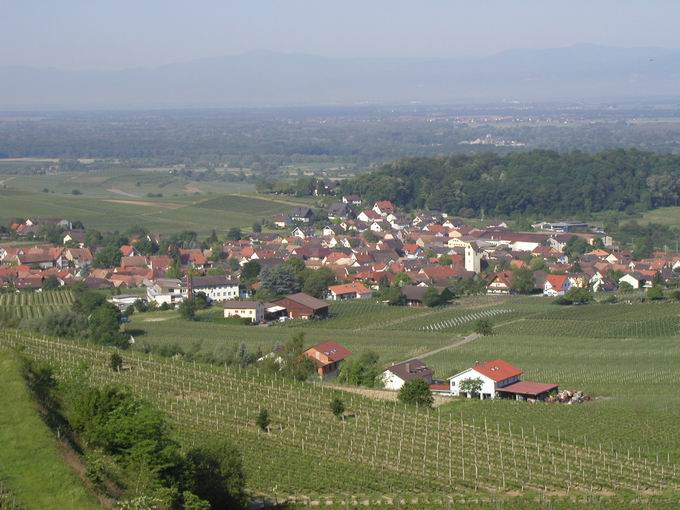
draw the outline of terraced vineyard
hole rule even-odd
[[[28,319],[39,318],[54,312],[68,308],[73,304],[74,298],[72,291],[68,290],[58,290],[54,291],[32,292],[5,293],[0,295],[0,313],[6,314],[12,317],[23,319]]]
[[[272,497],[293,496],[330,502],[355,497],[392,500],[414,493],[426,498],[436,494],[458,499],[475,495],[513,498],[518,494],[533,492],[549,495],[630,493],[647,496],[669,494],[680,489],[680,469],[658,457],[654,462],[608,445],[565,440],[554,428],[539,431],[485,421],[473,423],[452,413],[418,410],[393,403],[375,401],[322,386],[287,382],[259,375],[256,371],[242,371],[197,365],[125,352],[125,370],[116,374],[108,368],[109,351],[103,348],[0,331],[0,347],[19,348],[28,356],[57,365],[59,377],[69,378],[85,365],[90,384],[101,385],[117,382],[130,386],[135,393],[153,401],[171,415],[179,432],[188,439],[225,434],[235,439],[244,453],[251,492]],[[268,409],[273,420],[273,431],[261,434],[253,422],[261,408]],[[328,403],[336,395],[345,400],[349,418],[343,421],[333,418]]]

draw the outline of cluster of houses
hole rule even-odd
[[[504,360],[498,359],[482,362],[476,362],[470,367],[450,377],[445,381],[435,381],[433,370],[419,359],[413,359],[397,364],[393,364],[380,374],[380,383],[388,390],[399,391],[407,382],[417,379],[422,379],[428,384],[433,394],[489,400],[498,398],[525,401],[547,401],[559,392],[559,386],[555,384],[521,380],[523,371]],[[329,341],[314,345],[304,352],[314,363],[318,377],[323,379],[337,375],[343,361],[351,355],[351,351],[337,342]]]
[[[248,262],[257,261],[262,270],[270,269],[292,258],[301,259],[309,269],[329,268],[335,274],[338,284],[327,288],[326,300],[368,299],[383,286],[398,286],[406,304],[422,306],[426,290],[431,287],[441,293],[467,281],[473,281],[491,295],[512,293],[514,269],[533,266],[532,260],[542,259],[541,269],[532,271],[535,292],[558,297],[574,287],[588,288],[596,292],[614,290],[623,284],[636,288],[650,287],[655,279],[669,280],[680,265],[680,256],[657,253],[650,259],[635,260],[630,253],[616,247],[611,237],[582,223],[559,222],[535,224],[533,232],[515,232],[505,224],[477,227],[443,213],[430,211],[405,214],[389,201],[379,201],[363,209],[360,196],[343,196],[340,202],[326,207],[324,223],[315,222],[315,211],[306,207],[297,207],[282,219],[280,230],[247,234],[244,238],[202,248],[178,248],[171,253],[141,254],[136,247],[141,238],[133,236],[126,245],[120,246],[120,263],[113,267],[92,267],[98,252],[105,248],[87,242],[86,231],[67,220],[29,220],[11,225],[11,230],[20,237],[32,237],[48,227],[60,229],[60,243],[0,245],[0,286],[38,290],[47,277],[55,276],[62,285],[79,280],[94,288],[125,288],[146,286],[148,300],[159,304],[175,305],[188,297],[190,285],[182,275],[193,274],[192,291],[205,293],[211,301],[220,303],[250,299],[261,283],[257,281],[246,286],[239,283],[241,270]],[[593,248],[575,258],[564,252],[573,237],[579,238]],[[247,314],[256,321],[268,314],[251,303]],[[150,242],[161,243],[162,236],[146,236]],[[167,277],[172,267],[175,278]]]

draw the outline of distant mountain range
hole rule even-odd
[[[614,48],[586,45],[557,49],[518,49],[482,58],[427,59],[328,58],[303,54],[290,54],[262,51],[147,68],[138,68],[119,71],[68,71],[51,68],[35,68],[15,66],[0,67],[0,109],[48,109],[169,108],[339,104],[403,104],[414,102],[433,104],[480,103],[507,101],[544,101],[668,97],[680,97],[680,50],[655,48]]]

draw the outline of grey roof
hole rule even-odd
[[[233,300],[235,301],[225,301],[223,304],[223,308],[228,309],[243,309],[256,308],[260,306],[264,306],[263,303],[256,301],[239,301]]]
[[[386,369],[394,374],[404,381],[408,381],[419,378],[422,379],[431,379],[433,375],[433,370],[428,367],[419,359],[407,361],[390,367]]]
[[[328,303],[325,302],[307,294],[301,292],[284,297],[296,302],[313,309],[319,309],[323,308],[328,307]],[[273,303],[277,303],[276,301]]]
[[[235,285],[239,283],[233,280],[228,276],[224,275],[218,275],[214,276],[194,276],[191,281],[193,289],[213,287]]]

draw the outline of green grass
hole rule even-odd
[[[19,362],[11,355],[5,352],[0,352],[0,384],[4,390],[0,393],[0,456],[0,479],[26,508],[39,510],[56,509],[94,509],[99,507],[94,498],[86,490],[79,479],[67,466],[52,434],[40,417],[20,372]]]
[[[39,318],[52,313],[70,309],[74,299],[73,293],[69,290],[60,290],[56,291],[51,291],[35,292],[31,291],[6,293],[0,294],[0,313],[5,314],[12,318],[27,319]]]
[[[653,223],[677,227],[680,226],[680,207],[665,207],[643,212],[642,218],[635,219],[638,223],[643,224]]]

